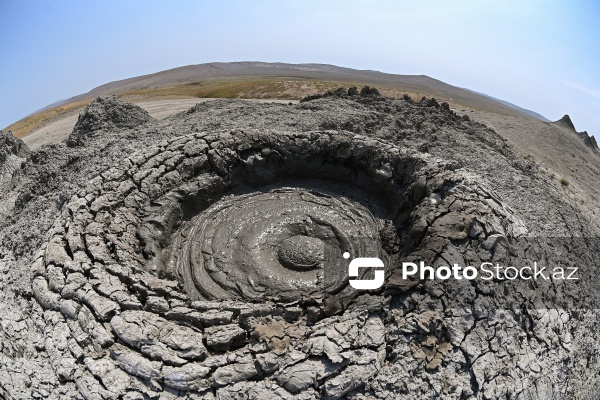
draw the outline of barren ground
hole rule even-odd
[[[545,122],[526,116],[507,116],[476,110],[466,113],[475,120],[485,124],[496,131],[526,159],[533,163],[556,187],[560,188],[583,209],[589,212],[596,220],[600,220],[600,158],[600,154],[585,146],[573,131],[557,124]]]
[[[23,140],[31,150],[36,150],[45,145],[53,143],[57,143],[65,140],[71,132],[77,121],[78,113],[74,112],[68,114],[58,118],[48,124],[34,130],[22,138]],[[153,117],[157,119],[162,119],[188,109],[199,103],[214,100],[214,98],[185,98],[183,99],[147,100],[134,102],[143,108]],[[249,99],[248,101],[260,102],[297,103],[297,100],[261,99]],[[78,109],[75,111],[80,111],[83,109]]]

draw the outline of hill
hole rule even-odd
[[[544,117],[506,102],[469,90],[453,86],[424,75],[398,75],[369,70],[359,70],[323,64],[297,64],[250,62],[233,62],[231,63],[211,63],[185,66],[155,73],[108,83],[97,87],[88,92],[54,104],[5,128],[12,131],[15,136],[22,137],[38,128],[63,116],[77,114],[97,96],[118,95],[130,101],[139,102],[163,99],[202,98],[262,98],[298,100],[304,96],[319,93],[339,87],[362,86],[375,86],[385,95],[396,99],[407,93],[417,100],[424,96],[437,98],[448,102],[456,108],[468,108],[505,115],[528,115],[545,121]]]

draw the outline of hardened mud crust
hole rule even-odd
[[[121,399],[308,399],[369,398],[444,399],[595,398],[598,372],[596,317],[592,280],[576,286],[528,282],[434,281],[402,276],[402,261],[422,261],[432,266],[488,262],[517,265],[535,256],[550,262],[566,259],[572,264],[592,265],[593,239],[556,244],[529,234],[533,212],[526,214],[510,186],[511,176],[534,177],[491,130],[458,117],[433,99],[414,104],[410,99],[394,101],[370,94],[354,99],[342,94],[309,100],[291,109],[273,109],[222,102],[200,105],[165,122],[151,121],[139,110],[129,119],[131,108],[113,97],[89,106],[95,117],[81,117],[91,128],[76,128],[65,151],[71,158],[77,150],[112,166],[84,181],[74,195],[59,205],[60,213],[30,265],[32,294],[39,305],[32,312],[42,337],[34,346],[45,353],[58,382],[47,384],[49,398]],[[346,251],[352,258],[378,255],[385,263],[385,283],[379,290],[359,291],[348,284]],[[288,127],[299,121],[312,130],[252,128],[198,130],[198,125],[210,127],[214,110],[235,113],[243,109],[267,125],[274,114]],[[102,135],[115,135],[111,155],[120,154],[114,143],[131,148],[126,139],[153,135],[164,138],[118,160],[91,154],[101,148]],[[476,147],[458,150],[463,142],[494,150],[497,158],[489,162],[499,176],[493,185],[477,172]],[[23,189],[15,201],[16,210],[26,210],[38,200],[25,197]],[[420,131],[436,137],[428,149],[413,133]],[[94,169],[76,161],[65,161],[68,168]],[[350,116],[325,112],[338,106],[348,110]],[[107,116],[125,126],[112,122],[107,133],[101,130]],[[30,178],[22,187],[40,187],[40,179]],[[372,119],[382,127],[356,125]],[[568,230],[572,223],[565,211],[564,224]],[[52,148],[33,156],[52,155]]]

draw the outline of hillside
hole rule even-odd
[[[416,100],[424,96],[437,98],[448,102],[456,108],[464,107],[504,115],[534,115],[535,113],[473,91],[453,86],[424,75],[398,75],[366,70],[358,70],[322,64],[295,64],[252,62],[235,62],[233,63],[212,63],[186,66],[105,84],[27,117],[5,128],[18,137],[22,137],[62,116],[78,114],[95,96],[116,95],[137,103],[144,101],[189,98],[264,98],[298,100],[304,96],[319,93],[339,87],[362,86],[376,86],[387,97],[398,98],[407,92]]]

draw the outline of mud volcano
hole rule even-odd
[[[41,259],[33,283],[35,297],[46,308],[59,311],[74,321],[83,318],[91,325],[65,327],[71,335],[86,334],[93,348],[108,348],[116,365],[132,375],[179,390],[203,390],[244,379],[273,375],[255,362],[242,365],[245,372],[240,375],[210,369],[201,329],[212,327],[205,343],[211,350],[228,350],[233,345],[249,350],[254,327],[247,317],[281,314],[286,321],[302,324],[308,308],[310,324],[341,311],[360,293],[348,286],[347,262],[341,254],[381,256],[393,266],[403,241],[397,233],[410,230],[409,214],[427,194],[427,178],[444,179],[426,167],[424,159],[380,141],[343,133],[314,132],[290,134],[235,131],[185,136],[133,156],[93,180],[66,208]],[[355,342],[353,352],[383,346],[382,336],[375,342]],[[227,300],[260,303],[260,312],[239,304],[223,303]],[[335,357],[339,368],[350,362],[351,353]],[[214,300],[221,311],[207,311],[207,300]],[[163,330],[178,332],[179,341],[161,334]],[[292,393],[312,385],[312,381],[297,387],[291,385]],[[397,243],[397,247],[384,249],[383,243]],[[62,376],[71,377],[74,372],[67,367]],[[191,336],[193,343],[179,343]],[[110,332],[101,323],[110,324]]]
[[[80,118],[67,146],[45,149],[48,160],[61,154],[72,197],[55,208],[56,219],[31,263],[33,296],[43,309],[35,308],[43,335],[43,347],[57,379],[50,397],[89,399],[195,398],[298,398],[302,399],[431,398],[594,398],[598,387],[593,377],[598,372],[593,284],[585,282],[576,287],[551,284],[532,289],[530,284],[422,281],[402,278],[401,262],[422,260],[433,266],[487,262],[525,262],[534,256],[556,261],[558,251],[571,262],[589,266],[594,241],[549,242],[527,233],[538,227],[530,221],[550,209],[570,210],[559,194],[548,193],[544,183],[492,130],[461,117],[429,98],[420,103],[382,98],[376,91],[364,90],[361,95],[339,91],[296,105],[251,105],[236,101],[205,103],[165,121],[155,121],[115,98],[104,98],[92,104]],[[358,291],[349,286],[346,252],[355,257],[380,257],[386,266],[385,286],[375,291]],[[42,181],[39,155],[20,174],[20,192],[14,208],[25,216],[42,199],[25,194]],[[544,193],[546,201],[525,211],[514,195],[513,174],[530,179],[533,195]],[[490,181],[479,168],[482,154],[493,151],[498,158],[489,162],[501,179]],[[572,226],[566,218],[563,227],[593,234],[593,226]]]

